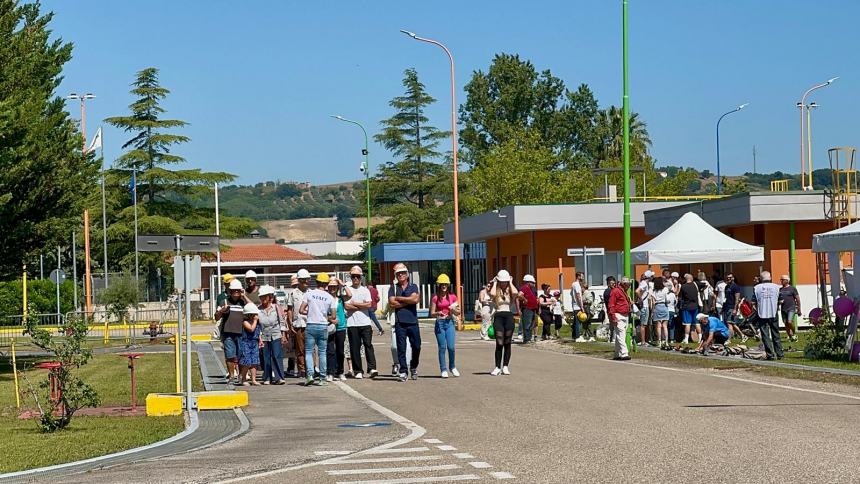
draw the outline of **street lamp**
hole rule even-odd
[[[837,76],[819,84],[813,86],[804,93],[799,103],[797,103],[800,113],[800,151],[801,173],[801,186],[803,190],[812,189],[812,181],[811,183],[812,174],[810,169],[809,177],[810,179],[809,187],[806,186],[805,166],[804,155],[804,109],[806,106],[806,97],[812,92],[818,89],[828,86],[840,77]]]
[[[716,167],[717,173],[717,195],[721,195],[721,186],[720,163],[720,150],[719,131],[720,123],[724,117],[728,115],[739,111],[749,105],[749,103],[745,103],[732,110],[725,113],[718,119],[716,127],[716,155],[717,163]]]
[[[83,146],[82,151],[85,155],[87,150],[86,119],[86,113],[85,108],[86,100],[97,98],[94,94],[90,93],[80,94],[74,93],[70,93],[67,97],[67,99],[74,99],[80,101],[81,117],[81,130],[83,138]]]
[[[432,44],[437,46],[444,50],[450,62],[451,104],[452,144],[453,168],[453,211],[455,266],[455,274],[456,292],[458,300],[463,302],[461,282],[460,234],[459,213],[458,166],[457,124],[456,111],[455,65],[453,56],[449,49],[440,42],[432,39],[420,37],[413,32],[401,29],[401,32],[416,40]]]
[[[806,119],[807,141],[807,162],[809,174],[809,184],[808,189],[813,191],[813,172],[812,141],[811,110],[818,107],[818,103],[812,102],[806,106]]]
[[[366,249],[367,261],[367,280],[371,281],[372,277],[371,246],[372,248],[371,235],[371,218],[370,195],[370,173],[368,157],[369,157],[368,142],[368,138],[366,130],[360,123],[343,117],[339,115],[330,115],[331,117],[341,121],[353,124],[361,128],[365,139],[365,146],[361,153],[366,157],[360,166],[360,170],[365,174],[366,182],[366,198],[367,220],[366,230],[367,236],[367,245]]]

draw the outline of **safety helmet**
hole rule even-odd
[[[438,276],[436,282],[438,284],[449,284],[451,283],[450,279],[448,275],[443,273]]]
[[[704,313],[700,313],[696,315],[696,320],[706,320],[710,317],[706,314]]]
[[[233,279],[229,284],[228,289],[229,291],[238,290],[242,290],[243,288],[242,283],[237,279]]]
[[[528,282],[535,283],[536,281],[533,275],[528,274],[524,276],[523,279],[524,282]]]
[[[245,274],[245,278],[248,279],[252,278],[256,280],[257,276],[256,272],[252,270],[248,270]]]
[[[333,277],[329,279],[328,286],[330,287],[334,286],[338,286],[341,284],[339,279],[337,277]]]
[[[586,322],[588,319],[588,315],[587,313],[583,311],[579,311],[577,314],[577,319],[581,322]]]
[[[502,269],[498,273],[496,277],[497,281],[500,282],[509,282],[513,279],[512,278],[510,274],[507,270]]]
[[[316,277],[316,281],[319,283],[327,284],[330,280],[328,273],[323,272],[319,272]]]
[[[259,288],[258,295],[260,297],[267,295],[271,295],[275,293],[274,287],[273,287],[269,285],[264,285]]]
[[[311,276],[309,272],[305,269],[300,269],[297,273],[296,275],[298,279],[310,279]]]
[[[392,271],[396,274],[400,272],[408,272],[408,269],[406,265],[402,263],[396,263]]]
[[[361,267],[357,265],[351,268],[349,272],[350,275],[359,275],[359,276],[363,275],[363,272]]]
[[[226,284],[229,284],[234,278],[235,280],[235,276],[230,273],[227,273],[222,275],[222,282]]]
[[[249,303],[243,306],[243,314],[252,314],[256,315],[259,314],[259,310],[257,306],[253,303]]]

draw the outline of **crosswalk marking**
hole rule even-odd
[[[497,479],[513,479],[514,477],[513,475],[507,472],[493,472],[489,475]]]
[[[446,451],[455,451],[458,449],[450,445],[437,445],[437,447],[439,450]]]
[[[428,472],[432,471],[457,469],[461,466],[454,464],[444,464],[446,465],[426,466],[398,467],[390,468],[377,468],[357,469],[335,470],[329,470],[325,472],[330,475],[347,475],[366,474],[412,472]]]
[[[462,459],[470,459],[474,458],[474,456],[468,453],[453,453],[452,455],[457,458]]]
[[[408,484],[417,483],[440,482],[475,480],[481,479],[479,476],[472,474],[465,474],[463,475],[444,476],[432,477],[424,477],[376,480],[348,481],[338,481],[337,484]]]
[[[442,444],[442,441],[438,439],[424,439],[423,438],[424,442],[431,444]]]
[[[422,452],[430,450],[428,447],[413,447],[411,448],[402,448],[380,449],[376,449],[370,450],[365,453],[369,454],[384,454],[403,453]]]
[[[477,462],[469,462],[470,465],[475,468],[482,469],[488,468],[492,468],[493,467],[489,463],[480,461],[475,461]]]
[[[326,462],[322,462],[323,465],[361,464],[368,463],[402,462],[425,460],[439,460],[443,457],[439,455],[430,455],[426,456],[393,457],[381,458],[351,459]]]
[[[336,456],[343,455],[347,455],[352,453],[352,451],[338,451],[328,450],[326,451],[317,451],[316,450],[315,455],[322,456],[328,456],[332,455]]]

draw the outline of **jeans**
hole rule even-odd
[[[263,381],[269,381],[273,383],[284,379],[283,358],[283,349],[281,339],[276,339],[271,341],[264,341],[263,354]]]
[[[445,371],[456,368],[455,361],[455,331],[454,322],[449,318],[445,319],[437,319],[435,324],[434,331],[437,340],[440,371]],[[447,350],[448,361],[446,366],[446,352]]]
[[[361,356],[361,348],[363,345],[365,352],[365,356],[367,360],[368,371],[376,371],[376,363],[374,350],[372,343],[373,330],[371,326],[359,326],[357,327],[350,327],[347,329],[352,360],[353,370],[356,374],[363,373],[363,362]]]
[[[372,308],[368,310],[368,313],[369,317],[375,326],[378,331],[382,332],[384,330],[383,329],[377,318],[376,314],[376,310]]]
[[[615,313],[615,319],[616,323],[613,331],[615,343],[615,357],[628,357],[629,355],[627,346],[626,337],[628,322],[628,317],[619,313]]]
[[[306,375],[308,379],[312,379],[314,375],[313,351],[316,347],[319,359],[319,366],[321,378],[326,377],[327,360],[326,362],[327,352],[327,345],[328,337],[327,324],[313,324],[309,323],[305,329],[305,355]]]
[[[345,370],[344,364],[345,356],[345,351],[346,329],[338,330],[328,336],[327,345],[327,361],[328,365],[327,375],[338,376],[344,374]],[[324,366],[321,361],[320,366]]]
[[[523,308],[521,316],[521,324],[523,335],[523,343],[527,343],[532,341],[533,337],[533,330],[535,314],[535,311],[525,308]]]
[[[421,341],[419,325],[416,323],[408,324],[404,324],[397,322],[395,326],[398,360],[401,375],[406,373],[406,367],[416,372],[419,362]],[[408,367],[406,359],[407,347],[407,340],[412,350],[411,360]]]
[[[780,358],[784,356],[779,329],[778,319],[775,317],[771,318],[758,318],[757,322],[761,333],[761,337],[764,344],[766,353],[768,358],[771,359],[775,357]]]
[[[391,333],[391,347],[392,361],[394,366],[399,366],[399,361],[397,341],[397,336],[396,329],[392,328]],[[406,359],[411,361],[411,346],[407,339],[406,346]]]

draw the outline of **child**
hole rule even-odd
[[[246,377],[250,369],[250,385],[260,385],[256,380],[257,366],[260,364],[259,351],[263,344],[261,340],[261,330],[258,323],[258,318],[259,310],[254,303],[249,303],[244,306],[243,312],[244,318],[242,335],[240,339],[240,356],[239,361],[240,381],[242,386],[247,386]]]

